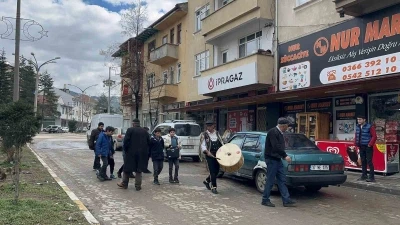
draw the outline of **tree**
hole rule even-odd
[[[165,87],[166,80],[168,80],[168,77],[159,78],[154,78],[154,73],[153,78],[149,76],[147,80],[146,91],[149,109],[149,113],[151,128],[152,129],[157,125],[159,121],[158,120],[160,109],[160,100],[158,100],[162,92]],[[157,99],[157,100],[153,100],[153,99]],[[153,121],[153,117],[154,115],[154,119]]]
[[[0,52],[0,94],[1,98],[0,99],[0,105],[2,104],[6,104],[12,102],[13,84],[13,79],[12,66],[10,66],[7,62],[6,58],[6,54],[4,50],[3,50],[1,51]]]
[[[14,202],[18,204],[19,192],[20,163],[21,157],[21,151],[23,146],[27,143],[31,142],[37,131],[40,125],[39,120],[35,116],[33,112],[33,104],[28,104],[23,101],[19,101],[17,102],[9,103],[0,109],[0,136],[3,140],[3,147],[6,149],[10,149],[15,148],[14,163],[14,171],[15,175],[14,177],[15,193]]]
[[[96,114],[103,113],[107,113],[108,105],[108,97],[103,93],[99,98],[97,103],[94,108]],[[115,112],[111,106],[110,109],[110,113],[115,113]]]
[[[41,112],[41,116],[42,118],[46,118],[51,117],[49,118],[60,117],[61,113],[57,111],[58,99],[57,95],[55,94],[53,84],[54,82],[50,75],[46,70],[44,73],[40,75],[39,84],[39,92],[41,92],[43,97],[40,102],[38,102],[39,113],[40,112]]]
[[[36,74],[33,67],[26,59],[21,57],[22,58],[20,64],[20,100],[33,105],[34,101],[36,77]]]
[[[68,124],[69,132],[75,132],[77,128],[77,124],[78,122],[74,119],[69,121],[68,120]]]

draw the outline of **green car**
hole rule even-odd
[[[347,176],[344,172],[344,161],[341,155],[321,151],[315,144],[302,134],[286,133],[284,136],[286,148],[286,153],[293,159],[290,165],[284,159],[283,161],[286,177],[286,185],[293,187],[304,186],[308,191],[315,192],[319,191],[323,187],[327,187],[330,185],[338,185],[342,184],[346,181]],[[258,191],[262,193],[264,190],[266,179],[267,167],[264,158],[265,144],[267,132],[238,132],[227,142],[235,144],[241,148],[244,159],[244,164],[238,171],[231,174],[233,175],[254,180]],[[223,176],[224,172],[220,170],[219,177]],[[275,190],[277,190],[275,185]]]

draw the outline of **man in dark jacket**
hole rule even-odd
[[[98,179],[102,181],[107,180],[112,180],[106,175],[106,171],[109,163],[109,157],[112,156],[113,152],[114,152],[112,140],[112,135],[114,131],[113,127],[108,126],[105,131],[100,133],[98,139],[96,143],[95,152],[97,157],[98,157],[102,160],[103,164],[97,177]]]
[[[158,177],[161,172],[163,168],[164,154],[163,149],[164,151],[164,141],[162,137],[161,136],[161,130],[160,128],[156,128],[153,135],[151,136],[150,140],[150,144],[149,148],[150,154],[149,154],[152,159],[153,164],[154,176],[154,182],[152,182],[156,185],[160,185],[158,178]]]
[[[375,182],[374,173],[374,167],[372,159],[373,159],[373,148],[377,139],[376,131],[374,127],[370,124],[366,122],[366,116],[357,116],[357,122],[358,124],[356,128],[355,137],[355,146],[359,147],[361,161],[362,167],[362,176],[357,180],[365,180],[368,182]],[[367,178],[367,164],[370,170],[369,178]]]
[[[286,160],[289,163],[291,163],[291,158],[286,154],[285,149],[285,143],[284,139],[283,134],[288,129],[289,121],[285,118],[279,118],[277,126],[269,130],[267,134],[265,146],[265,159],[267,166],[267,172],[266,183],[262,199],[262,205],[270,207],[275,207],[275,205],[270,201],[269,197],[276,178],[277,182],[282,198],[284,207],[290,207],[294,206],[295,202],[291,200],[288,190],[285,183],[286,179],[283,167],[282,159]]]
[[[138,118],[133,121],[133,127],[128,129],[125,135],[124,140],[124,144],[125,154],[123,172],[122,182],[117,184],[120,188],[127,189],[129,182],[129,176],[132,172],[136,173],[135,183],[135,187],[137,191],[141,190],[142,176],[142,172],[146,170],[148,165],[149,148],[150,139],[148,133],[144,129],[140,127]]]
[[[99,123],[97,128],[92,130],[91,133],[90,138],[88,142],[89,148],[90,149],[94,151],[95,151],[96,142],[101,132],[103,132],[104,125],[105,124],[101,122]],[[100,168],[100,158],[95,154],[94,162],[93,166],[93,170],[99,170]]]

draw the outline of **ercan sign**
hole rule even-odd
[[[279,46],[279,69],[279,91],[291,90],[362,79],[392,74],[400,72],[400,4],[383,10],[366,15],[362,17],[354,18],[348,21]]]
[[[231,69],[226,70],[212,75],[199,78],[198,83],[198,94],[206,94],[226,90],[239,87],[245,86],[258,83],[256,68],[256,62],[241,66]]]

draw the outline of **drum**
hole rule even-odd
[[[219,148],[219,149],[216,154],[217,161],[219,162],[221,170],[225,172],[231,173],[237,171],[242,167],[244,163],[244,159],[241,150],[237,145],[229,143],[228,143]]]

